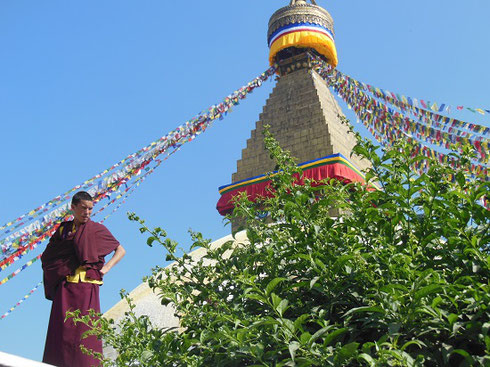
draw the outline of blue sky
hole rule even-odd
[[[171,130],[248,82],[268,68],[267,22],[274,11],[287,4],[289,0],[205,1],[108,0],[104,1],[4,0],[0,2],[0,153],[2,168],[0,183],[0,222],[4,223],[64,192]],[[487,0],[422,0],[404,1],[380,0],[334,1],[318,0],[334,17],[339,70],[367,83],[409,96],[456,105],[489,108],[490,5]],[[118,300],[119,288],[134,289],[155,265],[164,265],[165,253],[159,248],[148,248],[136,225],[127,220],[125,212],[134,211],[152,226],[161,226],[185,249],[189,247],[188,229],[200,230],[206,238],[217,239],[229,233],[215,209],[219,186],[230,183],[236,164],[274,83],[268,82],[247,98],[224,120],[218,122],[162,165],[105,224],[127,249],[126,259],[109,273],[101,290],[102,309],[106,310]],[[42,357],[50,304],[39,290],[0,324],[0,350],[38,360]],[[4,313],[39,281],[42,274],[38,263],[0,287],[0,314]],[[489,125],[490,117],[455,111],[454,117]],[[20,262],[0,274],[0,279],[24,263]],[[40,253],[42,247],[26,256],[26,260]]]

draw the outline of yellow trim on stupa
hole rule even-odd
[[[324,34],[312,31],[298,31],[282,35],[274,41],[270,48],[269,61],[272,66],[275,62],[275,59],[278,52],[290,47],[305,48],[312,48],[327,58],[329,64],[336,68],[338,61],[337,53],[334,41],[331,38]]]

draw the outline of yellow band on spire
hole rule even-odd
[[[289,47],[306,48],[312,48],[327,58],[329,64],[336,68],[338,62],[337,53],[334,41],[331,38],[324,34],[312,31],[296,31],[281,36],[273,42],[270,48],[269,60],[271,65],[275,64],[275,59],[278,52]]]

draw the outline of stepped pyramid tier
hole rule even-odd
[[[308,66],[310,58],[309,52],[286,59],[284,65],[293,70],[279,78],[260,115],[255,129],[251,133],[251,138],[248,139],[246,148],[242,150],[242,157],[237,163],[237,170],[232,177],[232,182],[236,182],[272,171],[275,167],[275,163],[269,158],[269,154],[265,149],[262,132],[264,124],[270,125],[270,130],[283,149],[289,150],[294,157],[300,162],[305,162],[338,153],[351,160],[354,165],[361,169],[365,167],[365,163],[355,156],[351,157],[351,153],[356,141],[354,136],[349,131],[349,126],[343,124],[338,115],[343,115],[342,111],[330,91],[324,79]]]
[[[334,67],[338,64],[337,53],[334,40],[334,33],[333,20],[329,13],[324,9],[316,5],[314,0],[309,4],[303,0],[291,0],[290,5],[282,8],[275,12],[270,19],[268,31],[268,43],[270,50],[269,59],[271,66],[275,63],[282,57],[281,53],[286,50],[293,48],[310,48],[315,50],[326,59],[326,61]]]
[[[342,111],[330,91],[324,79],[312,69],[310,62],[313,57],[311,49],[279,62],[281,76],[268,99],[258,121],[247,142],[246,148],[242,150],[241,159],[237,161],[237,170],[232,176],[232,184],[220,187],[221,197],[218,202],[217,209],[223,216],[232,210],[231,197],[244,190],[252,201],[257,196],[266,196],[268,181],[264,174],[274,171],[276,165],[265,148],[262,134],[264,125],[270,125],[270,130],[283,149],[289,150],[303,169],[304,176],[318,180],[329,178],[336,178],[343,182],[363,181],[364,177],[362,170],[368,166],[368,162],[350,154],[356,142],[354,135],[349,132],[349,126],[341,122]]]

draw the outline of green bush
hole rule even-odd
[[[160,294],[162,305],[173,304],[181,322],[180,330],[164,330],[153,327],[147,317],[136,317],[131,310],[115,332],[113,323],[100,319],[93,331],[118,351],[117,365],[173,366],[490,366],[489,211],[481,205],[481,199],[488,194],[489,183],[482,177],[473,180],[464,172],[430,160],[431,170],[419,177],[410,168],[423,157],[412,157],[410,146],[400,143],[378,155],[376,146],[361,139],[354,151],[372,162],[372,167],[367,174],[368,181],[379,183],[380,191],[358,183],[345,185],[332,181],[320,187],[311,185],[297,186],[293,175],[298,171],[287,152],[283,151],[267,131],[266,146],[282,171],[272,178],[275,196],[253,203],[242,197],[238,199],[234,218],[245,218],[249,242],[234,246],[231,241],[213,250],[200,233],[191,233],[194,247],[208,248],[207,256],[196,262],[189,255],[176,256],[176,243],[168,239],[162,228],[151,229],[132,213],[130,219],[141,222],[141,231],[149,233],[148,244],[161,243],[168,252],[168,259],[176,262],[177,266],[154,269],[148,285]],[[468,156],[458,157],[464,167],[472,162]],[[267,220],[261,219],[263,211],[270,213]],[[329,216],[335,211],[340,212],[336,218]]]

